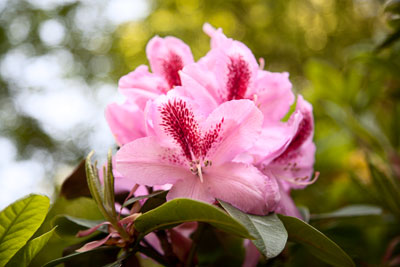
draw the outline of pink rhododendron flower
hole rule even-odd
[[[274,73],[263,70],[248,47],[240,42],[226,37],[221,30],[205,24],[203,29],[211,38],[211,49],[208,54],[195,63],[188,46],[178,39],[171,37],[154,37],[147,46],[146,51],[153,74],[144,65],[120,79],[118,90],[128,98],[123,105],[111,104],[106,111],[106,117],[121,149],[117,154],[116,170],[120,175],[121,187],[127,188],[132,184],[155,186],[173,184],[167,198],[188,197],[210,202],[221,199],[247,212],[263,214],[273,210],[296,217],[301,217],[289,194],[291,189],[302,188],[315,180],[311,180],[316,147],[312,141],[314,125],[311,105],[298,95],[296,109],[286,123],[281,121],[295,100],[288,73]]]
[[[116,169],[125,177],[131,179],[136,183],[152,186],[170,183],[174,184],[167,196],[168,200],[179,197],[187,197],[212,203],[217,199],[223,200],[246,212],[258,214],[265,214],[274,209],[279,199],[279,189],[275,180],[263,174],[255,167],[251,165],[232,161],[236,156],[252,147],[260,132],[263,119],[262,114],[250,100],[234,100],[224,103],[218,107],[206,117],[201,116],[195,109],[195,104],[185,100],[170,96],[158,98],[154,103],[153,121],[157,136],[141,138],[123,146],[116,154]]]
[[[153,73],[150,73],[147,66],[141,65],[132,72],[122,77],[119,82],[119,91],[127,97],[126,102],[121,105],[113,103],[108,106],[105,113],[110,128],[115,137],[118,144],[122,145],[141,137],[147,136],[144,111],[148,100],[157,98],[158,96],[167,92],[175,86],[181,85],[179,71],[186,65],[194,62],[190,48],[179,39],[172,37],[161,38],[157,36],[149,41],[146,50],[147,54]]]
[[[252,155],[241,155],[238,159],[239,161],[258,162],[267,158],[272,159],[281,154],[292,137],[293,131],[280,121],[286,114],[294,101],[294,96],[291,90],[292,86],[288,78],[288,73],[275,73],[262,70],[248,47],[242,43],[228,38],[223,34],[221,29],[216,30],[206,23],[203,30],[211,37],[211,51],[196,63],[185,66],[181,73],[182,86],[175,89],[179,94],[192,99],[201,105],[204,112],[209,113],[221,103],[235,99],[251,99],[264,115],[262,134],[258,141],[254,146]],[[292,128],[297,127],[292,124]]]
[[[296,109],[289,120],[288,125],[296,125],[295,131],[292,135],[290,142],[285,146],[285,150],[273,160],[267,160],[261,163],[261,167],[264,173],[271,175],[277,178],[285,191],[293,188],[302,188],[314,182],[318,175],[312,180],[310,180],[313,175],[313,167],[315,159],[315,145],[312,141],[313,136],[314,126],[312,111],[312,106],[299,95],[297,101]]]
[[[174,37],[169,37],[161,38],[157,36],[150,40],[146,48],[146,53],[153,73],[149,73],[147,66],[139,66],[136,70],[121,78],[119,82],[119,89],[122,94],[133,100],[143,109],[148,99],[154,99],[160,95],[166,93],[175,86],[181,85],[181,80],[178,72],[183,69],[183,67],[194,62],[190,48],[180,40]]]
[[[211,37],[211,48],[210,52],[196,63],[185,66],[181,74],[181,78],[183,85],[191,85],[177,88],[180,94],[184,95],[201,102],[208,102],[208,105],[203,108],[210,112],[223,102],[238,99],[249,99],[254,101],[257,107],[261,110],[264,115],[264,124],[271,124],[280,121],[289,110],[290,106],[294,101],[294,96],[291,90],[292,86],[288,78],[288,73],[274,73],[261,70],[254,56],[249,48],[241,42],[228,38],[223,34],[221,29],[216,30],[206,23],[203,30]],[[198,84],[196,89],[191,89]]]

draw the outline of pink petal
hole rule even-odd
[[[302,220],[304,219],[302,217],[294,202],[290,196],[288,192],[286,192],[280,185],[280,192],[281,198],[279,203],[275,211],[277,213],[298,218]]]
[[[130,191],[136,184],[135,182],[131,180],[120,175],[116,176],[114,173],[114,177],[115,179],[114,181],[115,193],[130,192]],[[114,172],[115,174],[115,171]]]
[[[257,79],[255,80],[251,94],[256,95],[255,101],[257,105],[264,115],[264,124],[272,124],[280,121],[287,113],[294,102],[295,98],[292,92],[292,85],[288,78],[288,73],[274,73],[266,71],[262,71],[258,70]]]
[[[272,161],[284,152],[290,143],[292,139],[295,135],[300,123],[303,117],[299,112],[293,114],[292,119],[285,123],[276,123],[271,126],[263,126],[261,134],[254,145],[255,146],[246,153],[251,155],[252,159],[251,163],[257,164],[261,162],[265,165]]]
[[[223,46],[224,44],[231,43],[232,40],[229,40],[223,33],[222,29],[220,28],[216,29],[211,25],[209,23],[205,23],[203,26],[203,30],[207,35],[211,37],[211,48],[215,48]]]
[[[122,206],[120,203],[116,202],[115,204],[115,208],[117,212],[118,210],[119,214],[124,215],[126,216],[130,214],[130,210],[127,208]]]
[[[175,75],[178,73],[168,73],[171,71],[175,72],[181,70],[184,66],[194,62],[194,60],[190,48],[185,43],[178,39],[174,37],[169,37],[161,38],[155,35],[149,42],[146,48],[146,53],[149,60],[152,71],[156,74],[163,77],[169,83],[170,89],[174,85],[181,85],[179,84],[171,84],[170,75]],[[168,69],[167,65],[168,66],[173,69]],[[174,66],[174,64],[178,65],[180,66]]]
[[[204,88],[207,92],[214,100],[212,100],[219,104],[223,102],[218,91],[220,86],[217,79],[215,72],[213,70],[215,63],[213,62],[209,62],[209,58],[205,57],[196,63],[185,66],[181,73],[182,85],[189,89],[187,81],[189,78],[195,81]],[[204,60],[207,59],[208,61]]]
[[[174,184],[174,185],[169,192],[167,196],[167,201],[171,200],[175,198],[189,198],[210,203],[213,203],[215,199],[208,191],[205,183],[201,183],[200,178],[193,174],[191,174],[185,179],[183,179]]]
[[[150,73],[147,66],[141,65],[135,69],[135,70],[124,76],[119,80],[119,88],[120,92],[139,105],[142,110],[148,99],[154,99],[159,95],[168,91],[169,87],[165,80],[160,75]]]
[[[270,171],[277,179],[281,181],[283,187],[287,190],[291,188],[297,189],[301,189],[314,182],[316,178],[310,181],[313,175],[313,167],[315,160],[315,154],[316,148],[314,143],[310,140],[300,148],[300,149],[296,151],[296,154],[292,154],[285,157],[280,157],[264,167],[264,170]]]
[[[185,262],[191,248],[192,244],[192,239],[189,238],[183,235],[174,228],[169,230],[169,236],[171,240],[173,251],[177,256],[180,260],[181,262]]]
[[[159,240],[157,236],[154,232],[150,232],[152,233],[147,234],[144,239],[158,252],[162,255],[164,254],[162,247]],[[141,256],[146,258],[147,257],[143,254],[140,254]]]
[[[143,111],[139,109],[136,105],[128,101],[127,100],[124,104],[120,105],[113,103],[107,106],[105,113],[106,119],[113,134],[119,145],[123,145],[138,138],[145,137],[146,135],[145,124],[144,119],[144,115]]]
[[[218,105],[218,103],[214,96],[204,87],[195,80],[190,76],[184,72],[181,73],[182,86],[177,86],[174,90],[181,96],[186,97],[194,101],[201,107],[201,111],[206,115],[210,114]],[[196,65],[192,64],[191,66]]]
[[[256,107],[252,101],[248,100],[232,100],[221,105],[210,114],[203,126],[203,129],[208,130],[213,127],[223,119],[222,127],[218,142],[210,151],[208,159],[212,161],[213,164],[219,164],[230,161],[239,154],[251,148],[261,132],[261,126],[263,118],[262,114]]]
[[[254,166],[240,163],[226,163],[222,165],[204,168],[204,183],[210,192],[215,198],[220,199],[229,203],[245,212],[260,215],[264,215],[273,210],[279,200],[279,189],[276,180],[264,175],[256,168]]]
[[[142,89],[146,91],[155,92],[159,93],[161,88],[158,86],[165,85],[165,89],[167,88],[164,80],[159,76],[155,74],[149,72],[148,66],[144,65],[139,65],[135,70],[120,78],[118,86],[122,94],[128,89]]]
[[[182,156],[180,151],[176,149],[163,147],[159,145],[154,137],[145,137],[134,141],[123,146],[116,154],[116,169],[123,176],[137,184],[153,186],[154,185],[173,184],[179,180],[191,175],[190,168],[185,160]]]
[[[177,145],[175,140],[171,136],[165,129],[162,125],[164,122],[162,112],[160,108],[166,104],[172,102],[176,100],[179,102],[180,100],[184,101],[189,110],[193,113],[197,123],[198,121],[203,119],[202,110],[196,102],[184,96],[179,95],[179,92],[174,89],[168,92],[166,96],[164,95],[160,96],[152,102],[149,108],[147,113],[152,123],[153,131],[155,136],[157,137],[157,141],[163,146],[171,146],[176,147]]]
[[[312,181],[313,167],[315,159],[315,145],[312,141],[314,128],[312,113],[312,106],[299,95],[297,102],[296,110],[290,119],[292,120],[296,113],[302,114],[302,118],[290,143],[280,155],[268,164],[264,164],[264,170],[266,173],[270,172],[281,181],[283,186],[287,189],[292,188],[303,188],[309,184],[313,183],[317,179],[317,175]]]
[[[245,241],[244,239],[244,245],[246,253],[245,254],[245,259],[243,263],[242,267],[256,267],[259,261],[261,255],[258,249],[257,248],[250,240],[246,239]]]
[[[215,66],[214,69],[217,78],[221,87],[228,91],[224,93],[224,97],[229,99],[229,91],[228,85],[232,70],[232,62],[242,61],[243,65],[242,72],[247,73],[249,76],[246,83],[247,85],[247,91],[251,87],[254,80],[256,78],[259,67],[257,61],[249,48],[244,44],[238,41],[226,37],[223,33],[221,29],[216,30],[208,24],[204,24],[203,29],[211,38],[211,51],[206,56],[207,60],[213,62]],[[238,94],[243,97],[245,92]],[[246,98],[250,98],[253,97],[247,94]],[[238,99],[237,97],[232,99]]]

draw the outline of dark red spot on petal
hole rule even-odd
[[[183,100],[176,99],[163,105],[160,109],[162,120],[161,125],[167,134],[173,138],[174,140],[181,148],[185,157],[190,161],[192,161],[201,157],[204,158],[207,154],[207,153],[218,138],[222,127],[223,119],[215,127],[211,129],[203,136],[200,131],[198,122],[195,119],[193,112],[186,104]]]
[[[202,146],[201,148],[202,152],[202,156],[205,157],[212,146],[217,140],[219,136],[224,119],[223,117],[220,122],[212,129],[207,132],[204,136],[202,140]]]
[[[294,137],[289,145],[283,154],[282,154],[275,160],[290,158],[297,156],[297,150],[299,149],[312,133],[313,129],[313,125],[312,118],[311,114],[307,113],[303,113],[303,118],[299,125],[298,129]]]
[[[181,57],[176,54],[172,52],[171,51],[167,59],[163,61],[163,69],[164,77],[167,81],[170,88],[181,85],[181,79],[180,81],[179,71],[183,69],[183,63]]]
[[[167,134],[171,136],[182,149],[185,156],[188,160],[193,160],[192,154],[193,152],[194,156],[198,156],[200,152],[199,144],[201,140],[198,123],[195,120],[192,110],[187,107],[184,101],[175,99],[174,101],[170,101],[161,107],[160,112],[161,110],[162,121],[161,125],[163,127]]]
[[[228,94],[227,96],[227,100],[240,99],[244,99],[247,90],[250,78],[250,73],[249,68],[247,62],[243,60],[244,59],[240,56],[236,58],[230,58],[230,62],[228,66],[228,80],[226,85]]]

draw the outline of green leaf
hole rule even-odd
[[[100,183],[96,164],[96,162],[94,166],[91,163],[91,158],[95,152],[91,151],[88,155],[86,159],[85,164],[87,183],[91,194],[96,203],[103,214],[107,220],[109,216],[104,207],[103,200],[103,190]]]
[[[192,236],[197,245],[196,246],[197,266],[219,266],[240,267],[245,259],[245,252],[243,239],[233,235],[228,234],[208,225],[204,225],[203,229],[201,229],[197,238]],[[191,261],[190,267],[191,266],[196,266],[195,262]],[[186,266],[190,266],[188,262],[186,262]]]
[[[110,213],[111,217],[116,217],[115,202],[114,181],[114,177],[112,171],[112,155],[111,148],[108,153],[107,162],[107,169],[105,166],[103,167],[104,189],[104,203],[107,210]]]
[[[79,258],[80,257],[88,255],[86,254],[91,254],[99,252],[102,252],[110,250],[115,250],[115,247],[105,246],[106,247],[101,247],[91,250],[83,252],[79,252],[73,253],[68,255],[51,261],[46,263],[43,267],[51,267],[56,266],[64,262],[70,261],[71,260],[75,258]]]
[[[166,196],[168,193],[168,191],[163,191],[165,192],[156,195],[146,200],[144,204],[142,206],[140,210],[141,213],[145,213],[156,208],[160,206],[166,202]]]
[[[22,249],[17,252],[11,260],[7,263],[6,267],[14,267],[29,266],[29,265],[31,261],[42,249],[47,243],[52,235],[55,229],[54,227],[53,229],[46,233],[28,242]]]
[[[387,2],[386,3],[384,6],[384,11],[387,12],[391,12],[395,13],[400,14],[400,0],[391,0]]]
[[[77,218],[83,218],[91,220],[100,220],[104,221],[104,218],[93,199],[84,197],[68,200],[63,197],[58,197],[52,205],[44,223],[40,228],[44,227],[40,233],[43,234],[52,228],[54,217],[60,214],[65,214]],[[53,259],[61,257],[65,248],[71,245],[79,242],[83,239],[69,237],[68,239],[59,237],[57,234],[54,234],[43,250],[34,258],[31,264],[33,266],[42,266]],[[56,232],[59,230],[57,227]]]
[[[382,214],[382,210],[380,207],[371,205],[352,205],[345,207],[329,213],[317,214],[315,214],[311,215],[311,219],[315,220],[320,219],[326,219],[339,218],[348,217],[369,216],[380,215]]]
[[[49,205],[49,200],[47,197],[39,195],[30,195],[11,204],[0,213],[0,266],[4,266],[26,243],[40,226],[44,220],[48,211]]]
[[[247,214],[234,207],[227,203],[219,200],[220,203],[225,210],[234,218],[240,222],[246,227],[250,234],[256,238],[256,239],[252,241],[262,254],[269,258],[275,257],[281,253],[285,246],[288,238],[288,234],[283,224],[279,219],[276,214],[265,216],[260,216]]]
[[[105,221],[101,220],[91,220],[80,218],[73,217],[68,215],[57,215],[53,220],[52,225],[57,226],[56,233],[60,236],[65,237],[69,236],[73,236],[75,237],[78,232],[78,231],[83,230],[94,227],[103,222]],[[106,225],[99,227],[98,231],[105,232],[103,233],[108,233]]]
[[[289,236],[289,240],[303,245],[316,257],[325,262],[334,266],[339,266],[343,267],[348,266],[355,266],[352,260],[339,246],[326,236],[322,233],[310,225],[301,220],[294,217],[286,216],[279,214],[277,215],[283,223],[287,231]]]
[[[152,210],[145,213],[136,219],[135,223],[135,227],[143,236],[157,229],[164,228],[162,229],[170,228],[180,223],[196,221],[208,223],[215,227],[232,234],[245,238],[252,238],[252,237],[244,226],[228,215],[222,210],[216,207],[206,203],[190,199],[178,198],[167,202],[160,206]]]
[[[150,194],[131,198],[126,201],[123,205],[123,207],[125,207],[139,200],[140,200],[153,197],[161,194],[165,192],[166,191],[161,190],[157,190],[159,191],[156,191]]]

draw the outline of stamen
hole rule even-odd
[[[179,75],[179,71],[183,69],[183,63],[181,57],[176,54],[172,52],[170,52],[168,59],[163,61],[163,68],[164,76],[168,83],[170,88],[172,88],[175,86],[180,86],[181,84],[181,80]]]
[[[277,176],[278,179],[281,179],[286,181],[295,185],[304,186],[312,184],[318,179],[320,173],[315,171],[314,176],[311,180],[307,181],[309,178],[309,176],[302,177],[290,178],[282,176]]]
[[[228,66],[228,80],[226,85],[228,94],[226,99],[229,101],[235,99],[243,99],[247,90],[250,78],[250,73],[249,68],[247,62],[240,56],[236,58],[230,58],[230,63]]]
[[[201,183],[203,183],[203,178],[201,166],[199,163],[197,166],[197,173],[200,179]]]

